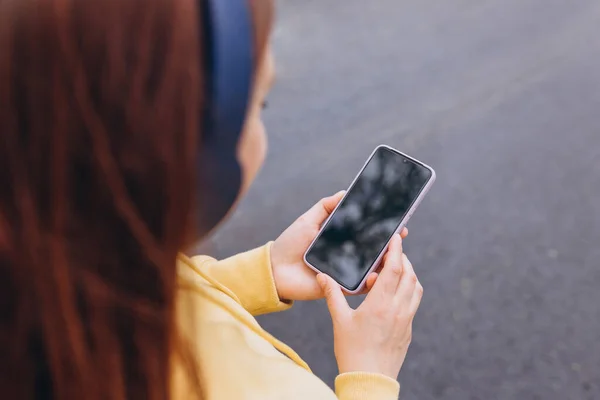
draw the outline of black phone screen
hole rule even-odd
[[[379,256],[432,176],[430,169],[386,147],[378,147],[338,207],[306,254],[306,260],[317,269],[329,275],[348,290],[355,290]]]

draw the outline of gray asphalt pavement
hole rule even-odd
[[[269,241],[319,198],[346,187],[376,144],[386,143],[421,159],[437,169],[438,181],[410,223],[406,249],[425,288],[425,297],[415,323],[413,344],[400,377],[403,400],[528,399],[561,400],[600,399],[600,3],[596,0],[306,0],[281,2],[275,40],[279,79],[266,114],[271,150],[263,172],[234,217],[212,241],[216,255],[225,256]],[[329,315],[323,302],[301,303],[286,313],[260,318],[265,327],[298,351],[318,375],[331,384],[336,374]]]

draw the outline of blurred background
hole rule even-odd
[[[409,224],[410,234],[405,247],[426,290],[415,324],[413,344],[401,374],[402,400],[465,399],[600,399],[600,3],[596,0],[305,0],[280,2],[278,22],[274,39],[279,78],[265,111],[271,148],[264,170],[236,214],[208,245],[215,256],[224,257],[274,239],[292,221],[322,197],[347,187],[375,146],[384,142],[432,165],[438,172],[438,181]],[[319,376],[331,385],[337,371],[333,354],[330,318],[323,301],[297,304],[291,311],[261,318],[264,327],[297,350]]]

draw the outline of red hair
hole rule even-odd
[[[195,171],[204,85],[202,31],[198,24],[198,0],[0,0],[0,386],[3,398],[76,399],[169,398],[171,352],[186,351],[175,330],[176,254],[195,239]],[[252,2],[258,48],[264,48],[270,27],[271,1]],[[190,367],[190,373],[201,391],[196,368]]]

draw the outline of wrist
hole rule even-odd
[[[287,295],[283,286],[281,283],[281,279],[279,276],[279,270],[273,263],[272,265],[272,270],[273,278],[275,286],[279,299],[283,302],[287,302],[291,301],[290,299]]]
[[[397,362],[386,362],[382,360],[378,360],[363,354],[356,354],[358,357],[351,359],[338,361],[338,369],[340,374],[349,373],[371,373],[383,375],[392,379],[397,379],[401,368],[402,364],[398,365]]]
[[[270,245],[270,258],[271,270],[274,284],[280,301],[285,302],[290,302],[290,299],[285,294],[284,288],[282,287],[280,273],[279,263],[278,259],[276,242],[272,242]]]

